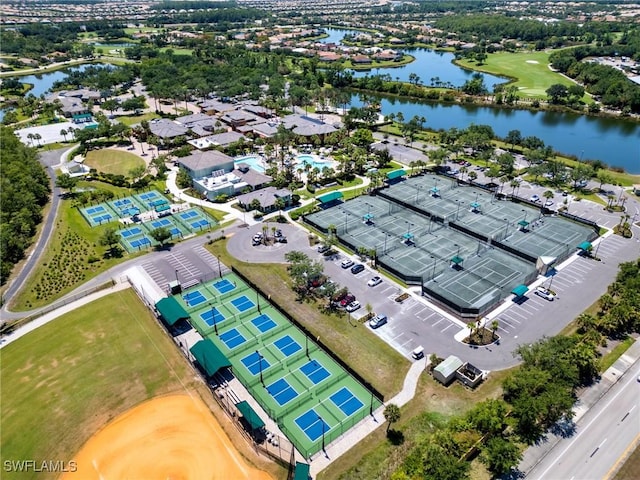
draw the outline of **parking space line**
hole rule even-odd
[[[433,326],[435,327],[437,325],[444,320],[446,319],[443,316],[442,318],[432,325]]]
[[[449,325],[440,331],[443,332],[444,332],[453,326],[455,325],[453,323],[449,323]]]
[[[512,315],[516,315],[520,317],[525,320],[529,317],[527,316],[526,316],[516,311],[511,311],[510,314]]]

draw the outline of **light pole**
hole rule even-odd
[[[455,219],[458,220],[459,211],[460,207],[460,200],[456,200],[457,206],[456,214]]]
[[[504,219],[505,221],[505,227],[504,238],[506,238],[508,231],[509,223],[509,219],[505,217]]]
[[[260,354],[258,350],[256,350],[256,354],[258,355],[259,359],[259,370],[260,380],[263,387],[265,387],[264,380],[263,381],[262,362],[263,356]]]
[[[305,335],[305,349],[307,358],[309,358],[309,354],[308,339],[308,335]]]
[[[219,255],[216,256],[217,262],[217,264],[219,272],[219,276],[220,278],[222,277],[221,270],[221,265]]]
[[[433,256],[430,257],[433,259],[433,264],[432,279],[435,283],[435,276],[436,262],[436,258]]]
[[[321,422],[322,432],[322,447],[323,453],[325,450],[325,424],[321,417],[318,415],[317,417],[320,422]]]
[[[457,249],[456,257],[459,257],[460,250],[460,246],[458,244],[454,244],[455,247],[456,245]]]
[[[345,219],[344,223],[345,235],[348,231],[347,228],[348,212],[345,210],[344,209]]]
[[[213,305],[209,305],[211,306],[212,319],[215,332],[216,336],[218,336],[218,332],[215,312],[216,314],[215,308]]]

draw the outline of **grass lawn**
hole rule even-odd
[[[546,99],[548,95],[544,92],[550,85],[559,83],[570,87],[575,82],[548,68],[550,52],[539,51],[541,52],[519,52],[515,53],[501,52],[489,54],[485,64],[479,65],[475,61],[463,60],[455,62],[460,66],[497,75],[507,76],[518,80],[513,85],[517,86],[522,96]]]
[[[402,432],[406,441],[400,446],[393,446],[386,438],[386,425],[383,425],[357,445],[357,451],[348,452],[335,461],[318,475],[319,480],[386,478],[390,478],[394,470],[398,468],[408,449],[421,437],[425,434],[433,431],[435,427],[445,422],[450,416],[462,414],[479,402],[488,398],[498,398],[502,393],[502,382],[511,370],[491,372],[488,380],[472,391],[457,383],[447,387],[441,385],[425,372],[421,377],[414,398],[402,408],[400,421],[394,424],[393,428]],[[379,420],[385,422],[383,417]]]
[[[114,417],[152,397],[172,393],[189,393],[202,397],[206,403],[211,404],[210,395],[171,341],[133,291],[130,289],[110,295],[65,315],[38,329],[1,350],[1,382],[0,403],[3,455],[4,460],[70,460],[88,439]],[[53,473],[10,474],[6,472],[2,478],[41,479],[57,478]],[[240,433],[229,427],[224,415],[216,414],[236,445],[243,446]],[[272,475],[283,478],[282,471],[270,463]]]
[[[347,321],[345,313],[328,315],[322,313],[319,305],[314,302],[299,302],[289,284],[289,277],[284,264],[253,264],[240,262],[226,252],[226,241],[219,241],[205,247],[219,257],[224,264],[235,267],[251,280],[262,288],[266,294],[271,296],[272,300],[296,319],[315,336],[319,336],[321,340],[334,353],[348,364],[387,398],[391,397],[402,388],[404,377],[409,367],[409,362],[387,344],[372,333],[362,323],[352,328]],[[269,281],[265,282],[266,277]]]
[[[151,113],[146,113],[142,115],[122,116],[117,116],[117,120],[122,123],[130,127],[131,125],[137,124],[145,120],[148,121],[161,117],[155,113],[149,112]]]
[[[136,155],[131,153],[113,149],[101,149],[88,152],[84,163],[100,172],[127,176],[130,171],[135,168],[140,166],[144,167],[145,163],[143,159]]]

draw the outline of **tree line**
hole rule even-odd
[[[39,224],[42,219],[42,209],[49,199],[50,189],[49,179],[43,168],[38,161],[36,150],[22,144],[14,134],[12,130],[6,127],[0,127],[0,143],[2,147],[2,155],[0,159],[0,167],[2,171],[0,198],[0,284],[5,284],[15,264],[23,259],[25,250],[29,247]]]

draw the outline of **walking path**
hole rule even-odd
[[[122,283],[117,283],[112,287],[94,293],[81,298],[75,301],[65,305],[42,316],[22,326],[10,333],[0,339],[0,349],[38,328],[61,316],[93,301],[115,292],[130,288],[130,283]]]
[[[383,405],[349,431],[343,436],[329,445],[324,452],[320,452],[310,461],[310,471],[313,478],[321,471],[338,458],[346,453],[363,439],[386,422],[383,415],[384,407]],[[421,375],[425,369],[427,364],[426,357],[413,363],[406,375],[402,390],[395,396],[388,401],[386,405],[394,404],[400,407],[409,402],[415,395],[417,384]]]

